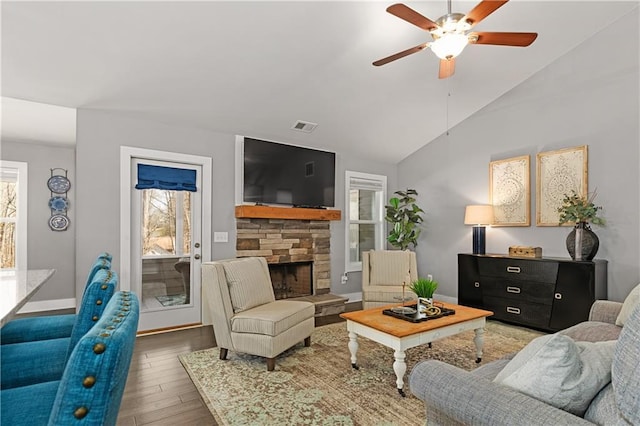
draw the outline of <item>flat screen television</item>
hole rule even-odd
[[[279,204],[313,208],[334,207],[335,179],[335,153],[297,146],[289,145],[244,137],[243,146],[243,199],[244,203],[269,204]]]

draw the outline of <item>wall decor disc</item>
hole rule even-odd
[[[51,216],[49,220],[49,227],[54,231],[63,231],[67,229],[70,223],[68,217],[62,214],[56,214]]]
[[[62,212],[68,209],[69,205],[69,204],[68,200],[64,197],[58,196],[53,196],[55,197],[51,197],[48,204],[50,209],[54,211],[61,212]]]
[[[50,191],[59,194],[65,193],[69,191],[71,185],[69,180],[67,177],[60,175],[55,175],[48,178],[47,185]]]

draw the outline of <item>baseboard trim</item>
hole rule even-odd
[[[441,301],[446,303],[457,304],[458,300],[457,297],[451,297],[437,294],[436,292],[434,295],[434,299],[438,301]]]
[[[67,299],[59,299],[27,302],[18,312],[20,314],[49,311],[69,309],[76,309],[76,298],[69,298]]]

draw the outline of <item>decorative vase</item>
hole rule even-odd
[[[590,228],[587,222],[578,222],[573,229],[568,235],[566,241],[566,247],[572,259],[578,261],[591,261],[595,256],[599,247],[599,240],[597,236]]]
[[[417,301],[417,305],[416,308],[420,318],[423,318],[427,316],[426,311],[433,306],[433,298],[428,298],[418,297]]]

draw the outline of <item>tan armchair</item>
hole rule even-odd
[[[229,350],[260,356],[267,358],[267,370],[272,371],[275,367],[275,357],[284,351],[304,340],[305,346],[310,346],[310,336],[314,328],[314,317],[315,309],[313,303],[293,300],[275,300],[267,264],[265,258],[249,257],[202,263],[202,284],[204,303],[203,317],[206,323],[212,323],[217,344],[220,349],[220,359],[226,359]]]
[[[418,278],[416,255],[413,251],[385,250],[373,250],[362,252],[362,294],[363,308],[366,309],[401,302],[403,294],[402,287],[403,281],[407,286]],[[405,288],[405,298],[417,298],[417,296],[407,288]]]

